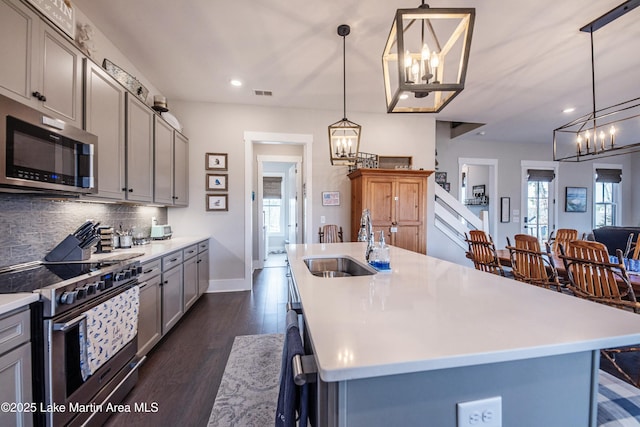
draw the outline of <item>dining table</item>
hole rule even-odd
[[[551,254],[551,257],[559,277],[568,281],[568,275],[563,261],[557,254]],[[508,249],[497,249],[496,254],[500,263],[504,267],[511,267],[511,257]],[[640,272],[635,272],[627,271],[630,283],[636,295],[640,295]]]

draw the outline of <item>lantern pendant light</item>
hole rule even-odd
[[[382,57],[387,113],[438,113],[464,89],[475,16],[475,8],[431,8],[422,0],[422,5],[413,9],[398,9],[385,45]]]
[[[351,166],[356,164],[358,156],[361,130],[361,126],[348,120],[346,114],[346,36],[350,34],[350,29],[349,25],[344,24],[337,27],[337,32],[339,36],[343,37],[343,119],[333,124],[328,127],[330,156],[331,164],[339,166]]]

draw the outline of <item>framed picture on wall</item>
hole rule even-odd
[[[332,191],[328,192],[322,192],[322,205],[325,206],[339,206],[340,204],[340,193],[337,191]]]
[[[565,212],[587,212],[587,187],[566,187],[565,208]]]
[[[205,158],[205,166],[206,170],[214,170],[227,171],[227,153],[206,153]]]
[[[228,194],[220,195],[212,195],[206,194],[206,211],[228,211]]]
[[[226,174],[206,174],[206,191],[224,191],[228,190],[228,183]]]

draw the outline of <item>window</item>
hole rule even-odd
[[[282,229],[281,222],[282,224],[281,213],[281,199],[264,199],[263,203],[263,207],[265,214],[265,225],[267,233],[281,233]]]
[[[594,198],[594,228],[598,228],[604,226],[613,226],[617,223],[616,219],[617,217],[619,184],[621,181],[622,170],[618,169],[603,169],[597,168],[595,175]]]
[[[528,181],[528,198],[527,209],[526,228],[528,234],[536,237],[541,243],[548,237],[549,229],[549,216],[550,210],[549,199],[549,182],[537,181]]]
[[[265,229],[268,234],[282,234],[283,232],[282,190],[283,181],[282,177],[275,177],[263,176],[263,200],[264,222]]]

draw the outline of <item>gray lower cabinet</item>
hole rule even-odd
[[[181,250],[162,257],[162,331],[163,335],[169,331],[180,319],[184,313],[183,263],[183,254]]]
[[[142,273],[139,277],[140,293],[140,298],[138,332],[138,356],[142,356],[148,353],[160,340],[182,317],[186,312],[208,288],[209,280],[209,248],[208,239],[177,251],[172,252],[159,258],[142,263]]]
[[[6,402],[10,404],[17,404],[33,402],[32,392],[30,326],[30,312],[27,308],[20,311],[7,315],[0,319],[0,402]],[[33,413],[26,411],[19,411],[0,411],[0,426],[33,426]]]
[[[210,266],[209,255],[209,240],[198,243],[197,267],[198,273],[198,295],[200,296],[205,293],[208,289],[209,285],[209,270]]]
[[[139,319],[138,326],[138,356],[143,356],[158,343],[162,336],[162,291],[161,284],[162,280],[161,259],[157,259],[142,264],[143,272],[139,277],[140,293]]]
[[[185,312],[193,305],[199,296],[198,291],[198,282],[197,259],[197,245],[193,245],[183,250],[184,262],[184,308]]]

